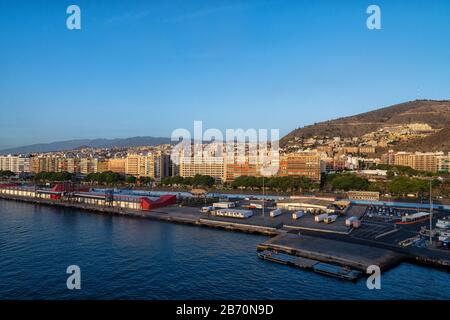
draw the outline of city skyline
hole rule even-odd
[[[298,127],[329,119],[365,112],[376,108],[419,98],[434,99],[448,99],[449,67],[446,61],[450,47],[436,30],[448,30],[450,5],[444,1],[435,1],[431,4],[412,1],[406,5],[399,1],[378,1],[382,14],[382,30],[366,29],[367,3],[344,3],[322,2],[318,4],[287,1],[252,1],[190,2],[183,5],[179,2],[120,2],[97,3],[77,1],[81,9],[82,29],[70,31],[65,26],[67,3],[51,3],[43,6],[37,2],[1,4],[0,40],[3,49],[0,53],[0,68],[5,76],[0,77],[0,99],[6,121],[0,129],[0,149],[37,143],[86,138],[122,138],[136,136],[170,136],[172,130],[181,127],[190,128],[194,120],[202,120],[208,128],[279,128],[281,137]]]

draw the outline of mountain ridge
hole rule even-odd
[[[415,100],[385,107],[352,116],[343,117],[314,124],[295,129],[282,138],[280,142],[280,146],[286,146],[295,138],[307,138],[315,136],[322,137],[342,137],[346,138],[355,137],[360,137],[368,133],[376,131],[384,127],[417,123],[422,123],[430,125],[434,129],[440,129],[437,133],[425,138],[417,139],[421,142],[417,146],[419,151],[424,151],[427,149],[445,148],[443,151],[450,151],[450,139],[446,137],[445,133],[450,131],[450,100]],[[404,148],[407,150],[413,149],[415,144],[411,142],[394,145],[392,149]],[[439,132],[445,129],[444,133]]]
[[[104,148],[121,147],[153,146],[161,144],[170,144],[172,139],[164,137],[140,136],[125,138],[118,138],[108,139],[104,138],[88,139],[78,139],[58,141],[47,143],[34,144],[0,150],[0,154],[24,154],[36,152],[46,152],[70,150],[82,147]]]

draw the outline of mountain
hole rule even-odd
[[[401,151],[407,151],[411,152],[418,151],[439,151],[450,152],[450,126],[440,130],[440,131],[427,137],[416,139],[413,141],[405,142],[401,142],[389,148],[394,150]]]
[[[287,146],[294,138],[318,136],[325,137],[359,137],[365,134],[376,131],[384,127],[409,124],[412,123],[422,123],[430,125],[434,129],[446,129],[437,132],[425,138],[417,139],[420,140],[420,147],[427,150],[443,147],[450,150],[450,144],[448,137],[444,135],[450,129],[450,100],[416,100],[387,107],[356,115],[322,122],[296,129],[281,139],[280,146]],[[407,148],[414,148],[415,144],[411,141],[403,144],[399,144],[395,149],[402,147]]]
[[[84,147],[111,148],[112,147],[127,147],[148,146],[152,146],[171,143],[170,138],[145,136],[141,137],[122,138],[112,139],[82,139],[62,141],[40,144],[36,144],[19,147],[0,150],[0,154],[22,154],[34,152],[44,152],[68,150]]]

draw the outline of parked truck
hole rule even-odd
[[[318,214],[320,215],[316,215],[314,218],[315,222],[321,222],[325,220],[326,217],[327,219],[328,215],[329,214]]]
[[[337,215],[330,215],[328,216],[324,219],[325,224],[326,223],[327,224],[332,223],[336,221],[338,217]]]
[[[297,220],[298,219],[304,215],[304,212],[302,211],[296,211],[298,212],[294,212],[292,215],[292,219],[294,220]]]
[[[203,213],[209,213],[214,210],[214,207],[212,206],[206,206],[202,207],[200,211]]]
[[[213,203],[213,207],[216,208],[220,208],[224,209],[233,208],[236,206],[235,203],[236,202],[228,202],[222,201],[224,202],[219,202]]]

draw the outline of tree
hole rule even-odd
[[[128,176],[126,179],[126,183],[131,184],[135,184],[137,182],[137,178],[134,176]]]
[[[9,178],[16,175],[15,174],[15,173],[9,170],[1,170],[0,173],[0,178]]]
[[[140,178],[139,176],[138,182],[139,180],[139,184],[144,185],[148,185],[154,181],[155,180],[150,177],[145,177],[141,176]]]
[[[347,174],[336,174],[332,175],[328,178],[333,190],[340,190],[344,191],[355,190],[368,190],[370,184],[368,180],[364,178],[351,174],[345,173]]]

